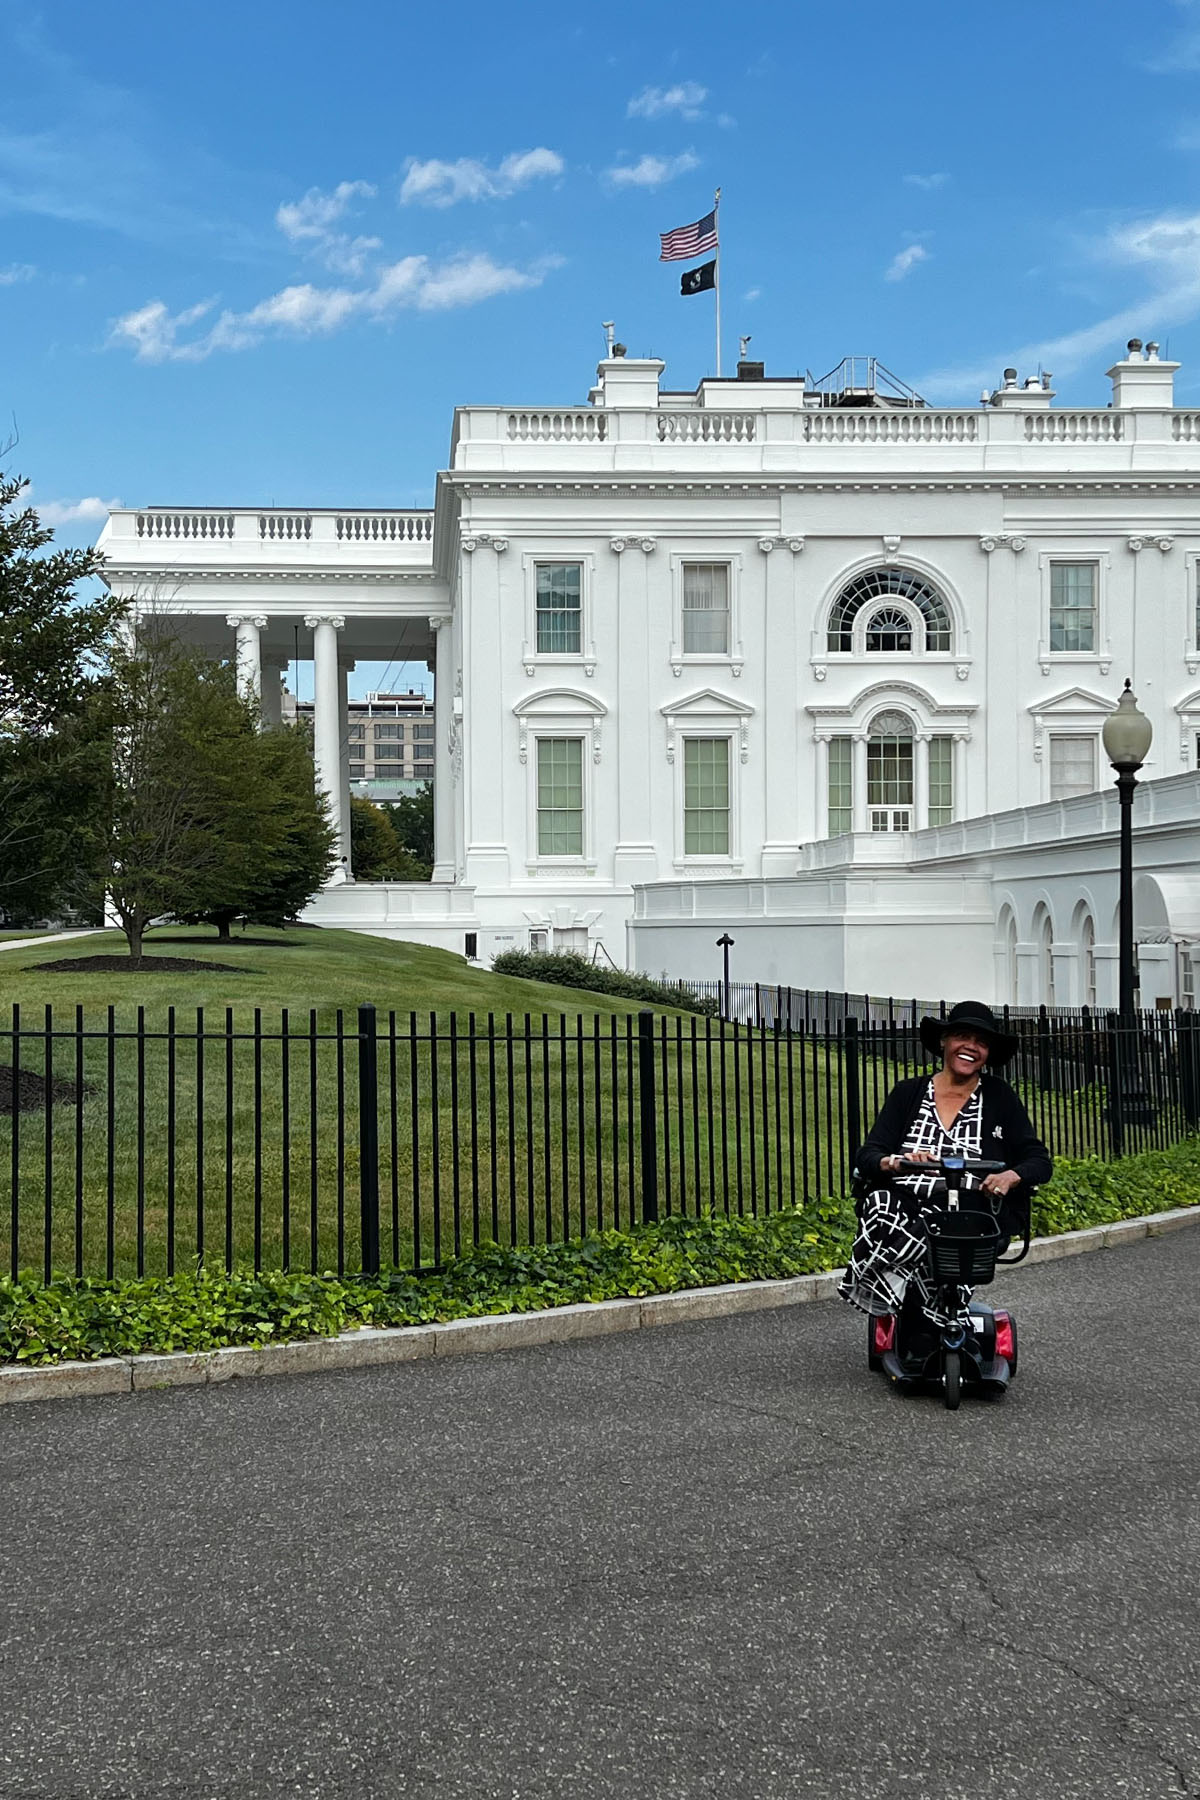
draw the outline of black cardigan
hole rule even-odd
[[[1000,1161],[1020,1175],[1022,1185],[1005,1198],[1001,1221],[1012,1229],[1023,1222],[1030,1189],[1049,1181],[1053,1162],[1016,1093],[1001,1079],[985,1074],[982,1078],[981,1158]],[[882,1158],[901,1153],[910,1126],[922,1103],[930,1077],[925,1075],[900,1081],[888,1097],[856,1160],[857,1172],[866,1189],[887,1184],[879,1179]]]

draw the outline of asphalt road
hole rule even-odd
[[[853,1800],[1053,1800],[1200,1795],[1200,1389],[1196,1320],[1200,1229],[1010,1275],[1003,1288],[1022,1324],[1022,1372],[1008,1397],[946,1413],[937,1399],[905,1397],[866,1372],[862,1321],[833,1303],[535,1350],[115,1399],[13,1406],[1,1412],[0,1795],[30,1800],[249,1800],[456,1796],[512,1800],[831,1796]]]

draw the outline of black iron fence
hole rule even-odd
[[[533,1244],[679,1212],[763,1215],[799,1200],[846,1192],[856,1149],[894,1081],[928,1065],[908,1006],[875,1019],[844,1003],[820,1016],[806,1004],[728,1020],[650,1014],[586,1017],[377,1015],[374,1008],[302,1016],[137,1010],[133,1016],[13,1012],[0,1031],[0,1178],[10,1195],[0,1226],[0,1268],[101,1275],[171,1272],[192,1262],[317,1270],[427,1269],[481,1241]],[[1007,1073],[1057,1154],[1108,1156],[1183,1139],[1200,1120],[1200,1028],[1194,1014],[1146,1013],[1124,1026],[1112,1015],[1045,1013],[1009,1020],[1021,1047]]]

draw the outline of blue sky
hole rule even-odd
[[[56,0],[0,15],[0,420],[15,415],[21,440],[12,458],[64,542],[88,542],[102,523],[101,503],[429,505],[457,402],[576,403],[584,398],[610,317],[632,352],[664,356],[670,386],[689,387],[713,367],[712,299],[678,297],[679,266],[657,262],[657,233],[705,213],[720,183],[726,371],[745,332],[770,373],[828,369],[847,353],[872,353],[936,402],[972,405],[1008,362],[1051,368],[1061,402],[1105,404],[1104,370],[1130,334],[1170,340],[1180,401],[1200,404],[1200,0],[1014,0],[975,6],[931,0],[716,4],[613,0],[603,8],[468,0],[443,8],[379,0],[120,1]]]

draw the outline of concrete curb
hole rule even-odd
[[[220,1382],[250,1377],[324,1372],[451,1355],[545,1345],[835,1298],[840,1270],[788,1279],[738,1283],[653,1296],[571,1305],[538,1312],[484,1316],[425,1326],[357,1329],[332,1337],[253,1347],[231,1347],[203,1353],[150,1354],[31,1367],[10,1364],[0,1368],[0,1403],[78,1398]],[[1024,1263],[1008,1272],[1096,1250],[1121,1247],[1143,1238],[1164,1235],[1200,1219],[1199,1205],[1035,1240]]]

